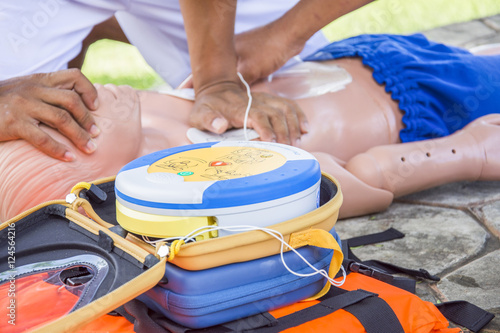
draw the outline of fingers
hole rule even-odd
[[[98,106],[97,91],[91,82],[77,69],[69,69],[46,74],[43,74],[43,83],[51,87],[69,90],[73,90],[80,95],[81,99],[88,109],[96,110]]]
[[[84,104],[81,98],[75,91],[52,88],[37,88],[40,90],[39,95],[43,102],[44,102],[48,105],[52,105],[59,108],[60,110],[53,109],[54,117],[60,118],[53,123],[47,124],[53,127],[59,129],[58,124],[66,125],[69,124],[73,125],[70,120],[74,120],[75,124],[79,126],[78,133],[84,130],[88,133],[87,136],[90,140],[90,135],[93,137],[97,136],[100,132],[90,111]],[[59,111],[65,111],[65,115]]]
[[[255,100],[257,101],[251,111],[249,116],[252,121],[252,127],[261,135],[261,139],[265,141],[272,141],[299,146],[300,142],[301,134],[306,133],[307,124],[307,120],[304,113],[295,102],[285,99],[265,94],[254,94]]]
[[[49,156],[66,162],[70,162],[76,159],[75,155],[72,152],[68,150],[66,146],[60,143],[55,140],[48,134],[42,130],[35,124],[24,123],[18,131],[19,138],[24,139],[38,149]]]
[[[272,141],[287,144],[300,145],[300,136],[307,131],[307,121],[303,112],[296,103],[283,98],[263,93],[254,93],[248,119],[248,127],[256,129],[262,141]],[[205,130],[220,134],[230,128],[241,128],[244,124],[245,113],[248,103],[247,92],[237,84],[225,84],[215,85],[197,94],[194,106],[190,116],[190,124],[198,129]]]
[[[84,152],[91,153],[97,148],[91,137],[97,136],[100,132],[96,125],[90,110],[96,107],[95,100],[97,96],[97,92],[93,85],[77,70],[66,70],[48,74],[37,74],[15,78],[10,80],[0,81],[0,105],[4,105],[0,112],[0,141],[23,139],[29,142],[50,156],[65,161],[73,160],[75,156],[62,144],[58,142],[40,128],[38,124],[43,123],[57,130]]]
[[[288,144],[294,144],[300,137],[300,133],[297,132],[297,122],[293,115],[287,115],[288,111],[268,106],[264,106],[252,111],[251,109],[249,117],[251,120],[250,124],[260,135],[262,141],[267,141]]]
[[[97,147],[95,143],[91,138],[88,132],[84,130],[66,110],[51,105],[45,104],[40,112],[36,115],[36,119],[40,122],[45,124],[57,130],[71,141],[72,141],[75,146],[82,151],[89,154],[94,152]]]
[[[228,128],[229,124],[228,122],[220,112],[214,111],[211,107],[206,105],[200,106],[202,107],[194,108],[190,115],[189,121],[192,126],[202,130],[207,130],[214,133],[221,134],[225,132]]]
[[[248,123],[249,127],[253,128],[259,135],[261,141],[273,142],[277,142],[277,137],[273,128],[273,123],[269,116],[269,111],[267,112],[263,108],[258,110],[250,110],[249,118]],[[276,125],[277,121],[274,121],[274,125]],[[274,110],[271,111],[274,112]]]

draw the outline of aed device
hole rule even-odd
[[[158,238],[181,237],[200,227],[217,225],[222,227],[238,225],[248,225],[263,227],[284,221],[307,213],[318,207],[321,173],[318,161],[309,153],[296,147],[274,143],[251,141],[225,141],[187,145],[159,151],[142,157],[133,161],[122,168],[117,175],[115,182],[117,221],[125,229],[134,233]],[[223,231],[209,231],[197,239],[213,238],[227,234]]]

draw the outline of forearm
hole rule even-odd
[[[236,74],[237,58],[234,45],[234,27],[236,7],[236,0],[181,0],[180,4],[186,32],[193,76],[193,85],[196,92],[217,82],[230,81],[238,82],[238,78]]]
[[[373,1],[374,0],[301,0],[291,9],[275,22],[277,24],[286,27],[290,38],[298,43],[304,44],[309,38],[322,28],[336,19]]]
[[[237,58],[234,35],[234,27],[236,11],[236,0],[180,0],[180,4],[184,22],[190,56],[194,88],[196,97],[194,106],[189,119],[191,126],[221,134],[230,128],[238,128],[243,127],[247,119],[247,125],[255,129],[259,134],[262,140],[291,144],[297,143],[305,127],[305,118],[300,110],[291,102],[277,97],[264,94],[254,95],[247,118],[246,113],[249,98],[246,91],[237,74]],[[259,43],[254,50],[258,51],[262,49],[263,45]]]

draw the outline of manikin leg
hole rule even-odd
[[[500,114],[491,114],[478,119],[468,125],[463,129],[449,136],[442,138],[409,143],[374,147],[363,153],[352,158],[346,165],[346,170],[370,186],[392,192],[395,197],[456,181],[495,180],[500,180],[500,118]]]

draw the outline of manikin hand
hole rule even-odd
[[[245,112],[248,101],[246,90],[236,82],[226,81],[208,87],[198,92],[193,109],[190,115],[190,124],[200,129],[220,134],[233,127],[238,128],[243,128]],[[300,135],[307,132],[307,120],[302,110],[292,101],[264,93],[252,93],[253,100],[248,119],[248,127],[256,130],[263,141],[271,141],[295,145],[300,145]]]
[[[64,145],[58,142],[39,128],[39,124],[43,123],[57,130],[69,139],[81,150],[86,153],[92,153],[97,148],[91,138],[97,136],[100,132],[90,111],[97,108],[97,93],[94,87],[86,77],[78,70],[71,69],[52,73],[37,74],[9,79],[0,82],[0,141],[23,139],[50,156],[65,161],[70,161],[75,158],[74,154]]]
[[[277,20],[269,24],[241,33],[235,36],[235,47],[238,58],[237,70],[244,76],[246,81],[250,84],[261,78],[265,78],[283,66],[287,61],[301,52],[305,45],[305,41],[297,38],[292,39],[286,32],[286,30],[278,28]]]

